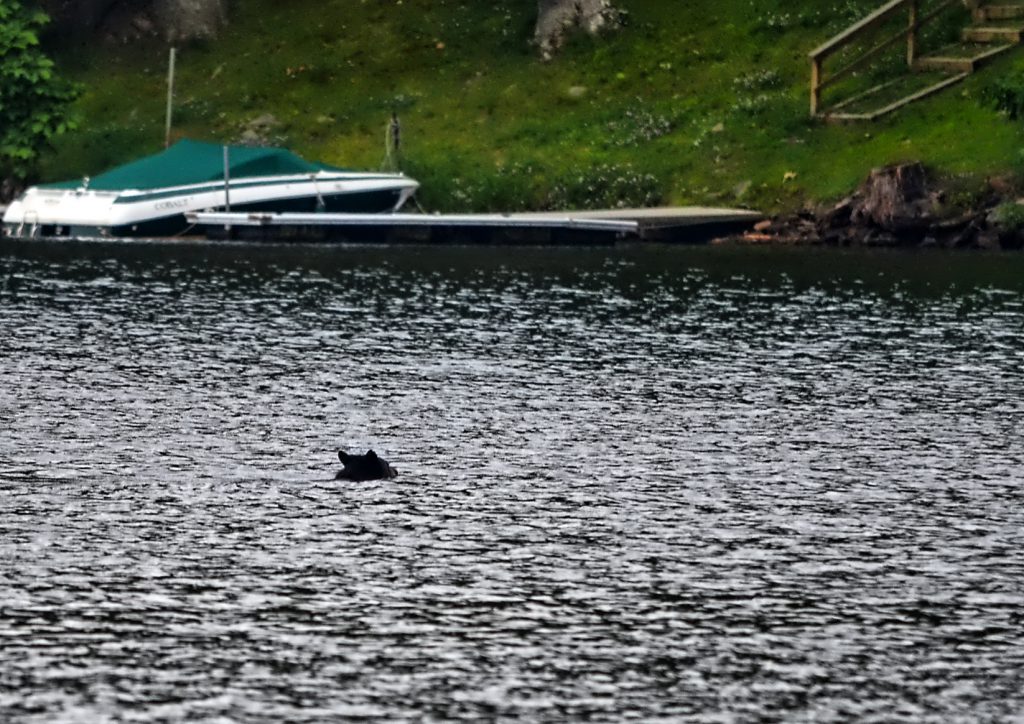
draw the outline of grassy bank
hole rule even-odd
[[[279,122],[267,135],[305,156],[352,167],[375,168],[384,160],[384,127],[393,108],[403,121],[404,169],[423,183],[422,204],[438,210],[485,210],[659,203],[744,205],[775,211],[845,194],[875,165],[916,158],[973,189],[984,178],[1016,171],[1024,130],[981,100],[986,86],[1024,62],[1023,49],[952,90],[873,125],[827,126],[807,120],[808,50],[879,3],[874,0],[846,0],[824,8],[819,0],[697,0],[669,4],[658,0],[619,0],[629,15],[624,30],[601,39],[574,38],[555,63],[542,64],[529,44],[536,2],[484,3],[458,0],[238,0],[229,29],[219,41],[180,49],[175,134],[207,140],[235,140],[254,119],[270,114]],[[61,70],[86,86],[78,107],[82,127],[47,158],[42,171],[47,179],[80,176],[161,148],[167,48],[148,42],[126,47],[89,44],[55,50]]]

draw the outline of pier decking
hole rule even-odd
[[[713,238],[746,231],[764,216],[754,211],[700,207],[669,207],[664,208],[538,213],[441,215],[425,214],[238,213],[206,212],[187,214],[188,220],[211,238],[255,239],[269,241],[336,241],[398,243],[525,244],[608,244],[620,241],[652,241],[682,243],[703,243]]]

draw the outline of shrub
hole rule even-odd
[[[74,126],[68,117],[68,107],[77,95],[77,88],[55,76],[53,62],[39,49],[39,30],[49,21],[45,13],[25,11],[17,0],[0,0],[0,179],[24,179],[30,172],[43,149],[49,146],[52,140]]]
[[[1024,205],[1014,202],[1008,202],[999,205],[991,212],[990,219],[998,226],[1007,231],[1017,232],[1024,228]]]
[[[983,97],[986,102],[997,110],[1006,113],[1011,120],[1016,120],[1024,116],[1024,70],[1017,70],[991,83],[983,92]]]

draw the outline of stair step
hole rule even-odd
[[[921,91],[949,79],[951,73],[940,71],[921,71],[914,73],[899,73],[891,76],[877,84],[854,93],[827,108],[824,113],[832,113],[869,114],[909,96],[915,95]]]
[[[992,20],[1003,20],[1019,18],[1024,18],[1024,4],[996,4],[984,6],[979,8],[976,15],[976,19],[982,22]]]
[[[1024,0],[982,0],[965,3],[972,7],[973,24],[963,29],[960,42],[920,57],[913,63],[913,73],[888,75],[888,80],[858,93],[856,89],[866,85],[870,76],[853,79],[843,85],[844,95],[855,94],[828,109],[818,111],[817,115],[830,122],[859,121],[872,121],[939,92],[966,79],[983,64],[1024,43]],[[822,48],[827,49],[865,29],[863,20]],[[813,67],[819,75],[811,75],[814,83],[820,78],[820,53],[811,55],[817,64]],[[812,107],[820,98],[820,86],[813,86],[818,95],[812,98]],[[883,10],[891,10],[887,4]]]
[[[868,110],[861,111],[857,110],[848,111],[835,109],[824,114],[825,120],[831,122],[864,121],[871,121],[900,109],[916,101],[921,100],[965,79],[971,74],[967,73],[958,73],[958,74],[946,77],[915,92],[897,99],[883,106]],[[888,87],[892,84],[883,84],[860,96],[856,100],[865,100],[872,91],[878,91]],[[848,108],[852,105],[849,101],[841,107]]]
[[[965,28],[962,32],[962,40],[966,42],[987,43],[995,42],[1019,44],[1024,36],[1024,19],[1006,24],[997,24],[987,23],[982,25]]]
[[[1005,44],[994,46],[990,44],[976,43],[966,43],[946,47],[929,56],[922,57],[915,62],[914,69],[918,71],[945,71],[953,73],[973,73],[984,63],[1014,48],[1014,44]]]

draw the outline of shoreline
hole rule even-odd
[[[777,215],[758,223],[749,231],[731,240],[736,243],[799,246],[899,248],[1017,251],[1024,249],[1024,200],[1018,199],[1009,188],[999,188],[998,182],[990,180],[988,189],[965,207],[958,207],[949,201],[956,193],[931,180],[923,165],[917,162],[873,169],[864,184],[837,204]]]
[[[385,214],[365,219],[339,214],[307,214],[297,221],[286,218],[295,214],[243,214],[201,214],[212,218],[201,238],[209,241],[240,240],[276,243],[338,243],[521,244],[547,246],[620,243],[635,244],[786,246],[1011,251],[1024,251],[1024,201],[1011,185],[993,178],[964,204],[964,192],[932,180],[922,163],[914,162],[874,169],[860,187],[837,203],[771,215],[740,208],[661,207],[492,214]],[[2,235],[6,239],[36,240],[43,237],[35,235]],[[105,240],[132,242],[132,238],[101,237]],[[73,240],[68,236],[57,236],[51,240]],[[0,203],[0,216],[9,207]]]

